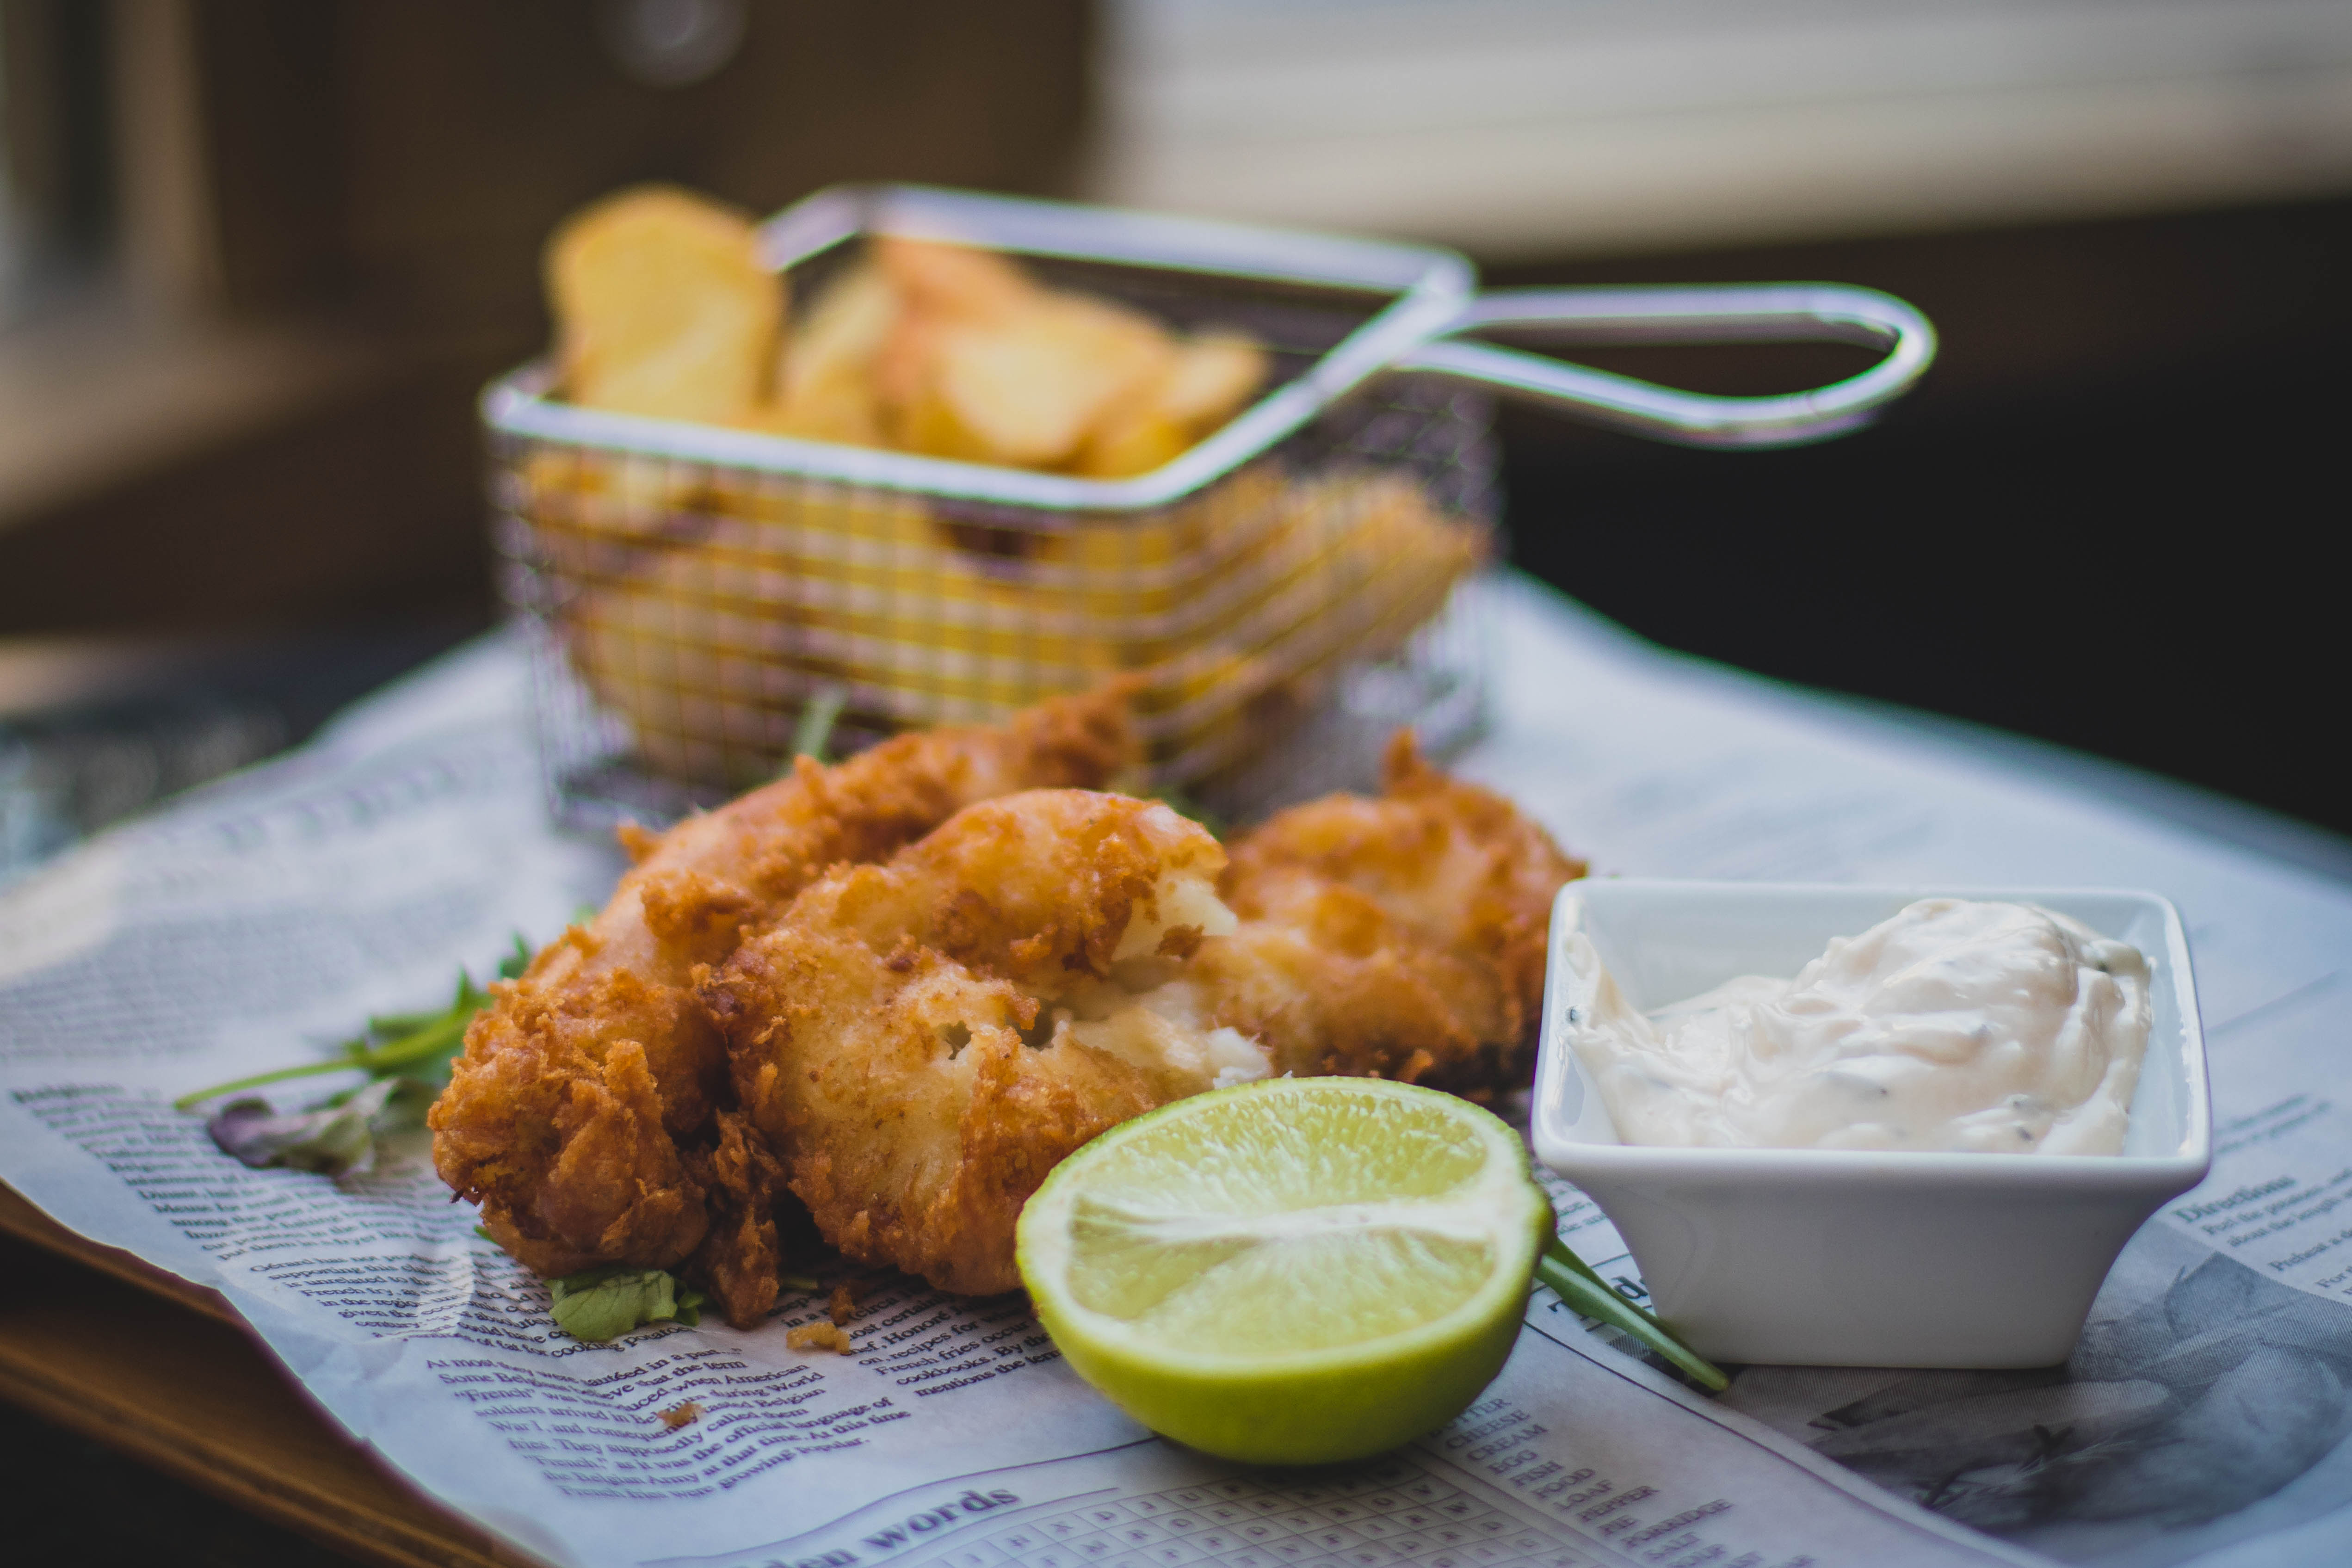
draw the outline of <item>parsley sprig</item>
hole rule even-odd
[[[448,1006],[433,1011],[370,1016],[362,1032],[341,1043],[331,1056],[315,1061],[246,1077],[191,1092],[174,1100],[175,1110],[189,1110],[208,1100],[287,1080],[356,1069],[365,1073],[371,1081],[391,1079],[411,1079],[436,1091],[448,1081],[452,1062],[463,1047],[466,1031],[476,1014],[491,1002],[489,993],[474,984],[468,972],[461,969],[454,996]],[[531,952],[519,932],[511,952],[495,966],[498,979],[516,979],[530,961]]]
[[[822,682],[811,692],[797,719],[782,776],[790,776],[796,759],[803,754],[822,764],[836,760],[831,753],[833,733],[848,700],[849,689],[840,682]]]
[[[320,1059],[250,1076],[196,1090],[173,1101],[182,1111],[228,1097],[206,1121],[206,1131],[224,1152],[251,1168],[289,1167],[344,1178],[373,1170],[381,1136],[421,1126],[426,1111],[447,1082],[471,1021],[493,998],[462,969],[451,1004],[438,1010],[370,1016],[364,1029]],[[282,1113],[251,1089],[292,1079],[355,1071],[365,1074],[364,1081],[300,1110]],[[496,966],[499,978],[514,979],[527,967],[532,952],[518,933],[511,952]]]

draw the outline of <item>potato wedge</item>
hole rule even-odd
[[[1174,458],[1232,417],[1265,380],[1271,364],[1265,350],[1245,335],[1229,331],[1214,331],[1176,344],[1161,376],[1108,410],[1088,433],[1072,466],[1074,471],[1093,478],[1124,478],[1150,471]]]
[[[971,321],[1003,321],[1033,306],[1043,291],[1014,262],[995,253],[966,246],[880,235],[870,243],[873,261],[916,314]]]
[[[786,301],[783,279],[761,265],[751,222],[734,210],[677,189],[650,185],[618,193],[572,216],[551,238],[544,258],[546,284],[557,323],[565,392],[573,402],[625,413],[720,423],[739,423],[762,401]]]
[[[904,313],[899,291],[877,267],[864,263],[831,281],[808,308],[798,325],[785,335],[777,366],[775,400],[761,409],[755,422],[760,428],[808,438],[868,446],[883,445],[885,425],[877,367]]]
[[[1195,443],[1190,426],[1161,413],[1155,399],[1136,400],[1108,414],[1087,436],[1070,467],[1073,473],[1095,479],[1122,479],[1150,472],[1181,455]]]
[[[1068,462],[1106,412],[1164,374],[1173,353],[1164,333],[1149,317],[1119,306],[1072,294],[1052,294],[1009,316],[987,321],[952,320],[927,326],[914,394],[900,414],[896,444],[929,454],[1017,467],[1055,468]]]
[[[1158,410],[1165,416],[1188,427],[1196,439],[1221,426],[1237,414],[1265,382],[1272,368],[1267,352],[1253,338],[1232,330],[1212,330],[1180,344],[1175,361],[1157,395]]]

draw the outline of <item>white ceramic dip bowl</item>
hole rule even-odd
[[[1554,906],[1532,1130],[1537,1157],[1588,1194],[1617,1226],[1651,1290],[1653,1310],[1698,1352],[1715,1361],[1790,1364],[1995,1368],[2052,1365],[2070,1354],[2096,1291],[2125,1242],[2162,1203],[2202,1181],[2211,1162],[2206,1061],[2185,932],[2174,906],[2151,893],[2090,889],[1859,887],[1605,879],[1570,883]],[[1928,896],[2040,904],[2137,948],[2149,962],[2153,1025],[2120,1155],[2074,1155],[1643,1146],[1622,1144],[1602,1100],[1568,1041],[1567,1011],[1590,1005],[1598,975],[1573,957],[1580,932],[1633,1007],[1647,1012],[1746,974],[1790,977],[1836,937],[1854,935]]]

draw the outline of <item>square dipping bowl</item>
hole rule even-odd
[[[2076,1342],[2093,1299],[2122,1247],[2159,1205],[2203,1180],[2212,1158],[2205,1052],[2185,932],[2174,906],[2152,893],[2090,889],[1855,886],[1587,879],[1562,889],[1552,913],[1532,1135],[1538,1158],[1588,1194],[1617,1226],[1646,1280],[1654,1312],[1703,1356],[1739,1363],[1973,1368],[2039,1367],[2063,1362]],[[1626,1145],[1620,1141],[1603,1100],[1570,1043],[1567,1013],[1591,1003],[1599,959],[1631,1005],[1646,1013],[1745,974],[1791,977],[1834,937],[1856,935],[1924,897],[2038,903],[2138,948],[2149,962],[2153,1025],[2121,1154],[2112,1156]]]

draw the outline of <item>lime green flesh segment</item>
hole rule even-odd
[[[1430,1115],[1427,1107],[1381,1094],[1301,1096],[1261,1093],[1221,1099],[1213,1115],[1150,1120],[1107,1149],[1087,1183],[1089,1194],[1107,1203],[1131,1202],[1159,1211],[1229,1215],[1275,1215],[1308,1207],[1441,1196],[1475,1179],[1488,1163],[1489,1148],[1475,1128]]]
[[[1072,1293],[1083,1306],[1121,1319],[1171,1350],[1207,1354],[1272,1355],[1326,1349],[1386,1337],[1439,1319],[1468,1300],[1495,1273],[1495,1249],[1490,1243],[1386,1226],[1254,1244],[1237,1241],[1195,1244],[1154,1253],[1149,1246],[1081,1247],[1070,1272]]]

